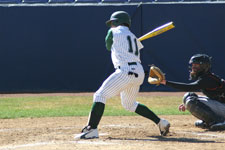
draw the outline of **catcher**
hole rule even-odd
[[[154,70],[156,72],[151,78],[151,72],[150,75],[149,80],[148,80],[150,84],[163,84],[171,87],[177,89],[184,91],[189,91],[183,97],[183,104],[180,105],[179,108],[180,111],[184,111],[187,109],[194,116],[199,119],[195,122],[195,126],[213,131],[221,130],[225,130],[225,81],[213,73],[211,71],[211,57],[205,54],[197,54],[192,56],[189,62],[191,66],[190,75],[190,80],[196,80],[191,83],[184,83],[169,81],[165,80],[165,75],[160,71],[158,72]],[[192,91],[200,90],[205,96],[200,96]]]

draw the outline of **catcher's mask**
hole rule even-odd
[[[189,66],[190,70],[190,80],[195,80],[200,76],[210,71],[211,67],[211,57],[207,56],[209,55],[203,54],[197,54],[192,56],[189,62],[190,68]]]
[[[106,21],[106,25],[109,27],[111,27],[113,25],[115,26],[124,25],[128,27],[132,26],[131,25],[131,21],[130,17],[128,13],[124,11],[117,11],[115,12],[111,15],[110,20]]]

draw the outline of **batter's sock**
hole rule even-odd
[[[142,104],[138,104],[138,105],[135,112],[138,114],[151,120],[157,124],[159,123],[160,119],[159,117],[144,105]]]
[[[89,118],[88,125],[92,127],[90,128],[96,129],[100,121],[104,111],[105,105],[104,103],[98,102],[94,102],[92,106],[92,107]]]

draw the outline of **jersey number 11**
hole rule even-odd
[[[135,51],[133,50],[132,41],[130,36],[127,36],[127,38],[129,45],[129,52],[132,53],[134,53],[137,57],[139,54],[138,50],[137,41],[135,37],[133,40],[135,44]]]

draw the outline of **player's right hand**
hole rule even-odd
[[[179,111],[183,111],[183,113],[186,109],[186,108],[184,104],[180,104],[182,105],[179,105]]]
[[[166,85],[166,80],[163,80],[159,83],[165,85]]]

